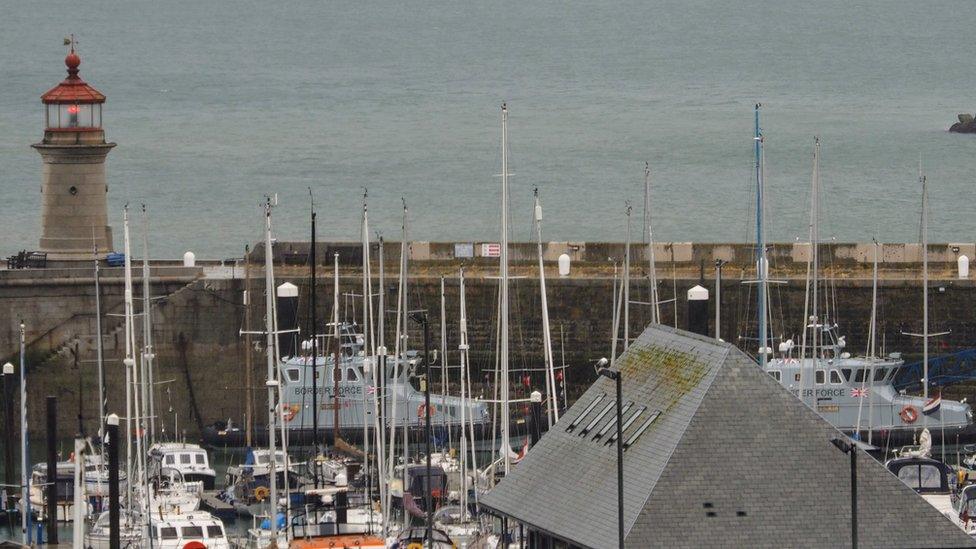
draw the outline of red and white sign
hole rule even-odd
[[[498,243],[482,243],[482,257],[501,257],[501,245]]]

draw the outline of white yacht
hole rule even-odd
[[[197,511],[166,518],[152,522],[152,546],[161,549],[182,549],[188,547],[204,547],[208,549],[229,549],[230,547],[222,521],[203,511]]]

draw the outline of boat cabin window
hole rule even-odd
[[[195,463],[199,465],[203,465],[206,463],[205,456],[202,454],[196,454],[195,457]]]
[[[845,381],[850,382],[851,378],[852,369],[846,368],[845,368],[841,370],[843,377]]]
[[[166,540],[173,539],[178,539],[178,535],[176,527],[162,527],[160,530],[160,539]]]
[[[887,374],[888,370],[887,368],[880,368],[875,370],[874,375],[874,382],[878,382],[884,380]]]
[[[291,382],[299,382],[301,378],[299,369],[295,368],[290,368],[286,370],[288,380]]]
[[[212,538],[223,538],[223,532],[221,526],[217,525],[208,525],[207,528],[207,537]]]
[[[826,370],[815,370],[815,381],[817,385],[821,385],[825,384],[826,374]]]
[[[191,464],[191,455],[189,454],[181,454],[180,457],[180,463],[183,464]]]
[[[771,376],[778,382],[781,378],[781,371],[779,370],[771,370],[767,373]]]
[[[916,491],[924,489],[942,489],[942,472],[937,466],[929,464],[915,464],[903,466],[898,472],[898,478]]]
[[[854,377],[854,381],[858,383],[864,382],[866,377],[865,375],[867,370],[862,368],[858,368],[860,369],[857,369]]]
[[[362,382],[362,378],[360,369],[354,366],[348,366],[343,369],[343,380],[346,381]]]
[[[165,463],[168,465],[174,465],[175,463],[175,456],[171,454],[165,456]]]
[[[830,370],[830,383],[833,384],[841,384],[842,382],[840,374],[838,370]]]
[[[183,526],[181,530],[183,538],[203,538],[203,527],[199,526]]]
[[[796,382],[800,382],[801,380],[801,374],[798,372],[794,374],[794,379]]]

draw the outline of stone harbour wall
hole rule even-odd
[[[245,364],[250,351],[255,412],[263,416],[265,365],[262,336],[255,336],[249,352],[241,335],[245,322],[243,263],[184,268],[157,264],[152,279],[154,340],[156,357],[156,408],[158,424],[170,432],[177,428],[193,438],[202,426],[220,420],[241,421],[247,396]],[[91,273],[48,270],[0,271],[0,350],[16,365],[20,318],[27,324],[28,393],[30,426],[43,430],[43,396],[58,395],[61,435],[77,432],[79,407],[87,430],[96,429],[97,388],[94,335],[94,294]],[[477,390],[489,391],[496,360],[498,301],[497,258],[456,258],[452,254],[441,259],[411,259],[408,308],[429,310],[433,346],[440,349],[441,322],[445,322],[449,362],[457,361],[459,302],[458,268],[464,264],[472,377],[481,382]],[[570,277],[558,277],[553,255],[547,254],[547,290],[556,362],[565,364],[570,400],[594,379],[594,362],[610,354],[614,291],[613,266],[604,259],[574,261]],[[755,348],[755,285],[743,283],[754,276],[745,245],[711,245],[708,252],[693,248],[672,266],[666,247],[657,269],[663,323],[686,327],[686,290],[699,283],[699,268],[705,260],[704,286],[711,292],[709,328],[714,336],[715,256],[725,246],[731,263],[723,267],[721,337],[747,350]],[[930,330],[950,334],[932,340],[933,355],[976,347],[976,292],[972,276],[959,280],[955,275],[956,257],[970,248],[934,244],[929,251],[942,261],[933,261],[930,291]],[[511,365],[515,399],[542,385],[543,345],[539,285],[532,244],[514,261],[511,294]],[[887,249],[879,287],[879,344],[910,357],[921,352],[921,340],[902,334],[921,331],[922,292],[915,263],[902,261],[914,251]],[[870,255],[856,254],[857,246],[832,250],[826,271],[826,303],[853,355],[864,352],[871,306]],[[775,246],[772,277],[782,281],[771,286],[772,332],[779,337],[799,339],[804,300],[806,256],[793,245]],[[108,409],[124,413],[124,342],[120,316],[106,316],[103,321]],[[276,246],[278,283],[289,281],[299,286],[298,323],[307,334],[309,273],[300,249],[281,242]],[[632,261],[630,334],[634,338],[649,321],[649,284],[636,247]],[[386,295],[386,345],[393,352],[398,244],[388,242],[385,248],[386,282],[380,289],[375,260],[373,292]],[[341,261],[339,310],[343,319],[361,319],[362,283],[355,258]],[[333,303],[331,252],[355,250],[352,244],[325,244],[319,257],[317,315],[322,326],[331,319]],[[121,312],[122,287],[118,269],[102,271],[102,311],[114,315]],[[252,330],[263,330],[263,270],[259,264],[250,266]],[[588,252],[612,258],[620,245],[587,246]],[[423,342],[419,326],[410,325],[409,348],[420,350]],[[440,276],[444,276],[446,319],[440,316]],[[424,253],[437,254],[441,246],[431,244]],[[439,391],[439,371],[434,368],[434,388]],[[141,341],[141,316],[136,331]]]

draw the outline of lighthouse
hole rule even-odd
[[[102,108],[106,97],[79,77],[80,56],[75,52],[73,39],[70,50],[65,59],[68,77],[41,96],[45,111],[45,129],[42,141],[32,145],[41,155],[43,162],[41,191],[42,199],[42,229],[39,250],[46,253],[49,260],[90,260],[95,249],[101,258],[112,249],[112,235],[107,216],[107,197],[108,189],[105,172],[105,158],[116,143],[106,142],[102,124]]]

